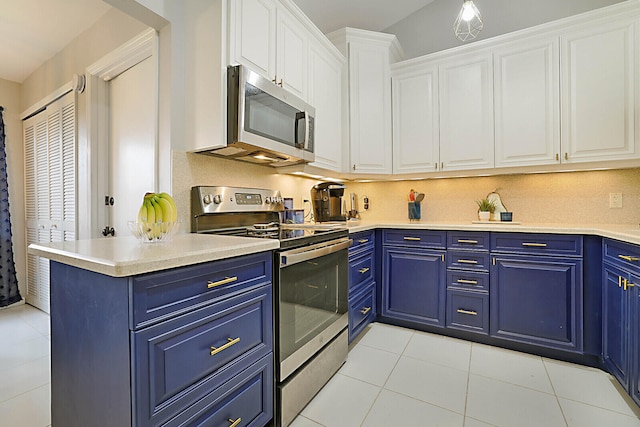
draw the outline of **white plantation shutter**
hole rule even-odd
[[[25,158],[26,218],[26,229],[27,244],[57,242],[76,239],[76,127],[75,94],[71,92],[47,106],[45,110],[23,122]],[[47,259],[27,254],[27,302],[47,312],[49,311],[49,263]]]

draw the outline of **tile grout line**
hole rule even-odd
[[[469,396],[469,390],[471,370],[471,363],[473,355],[473,353],[474,343],[471,343],[469,354],[469,358],[467,374],[467,382],[466,387],[465,400],[463,418],[463,427],[466,425],[467,415],[467,407]]]
[[[540,357],[542,363],[544,367],[545,371],[546,374],[553,391],[555,398],[564,420],[566,426],[569,426],[569,424],[563,408],[559,400],[559,396],[558,396],[546,364],[543,357]]]

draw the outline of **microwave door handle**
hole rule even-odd
[[[280,254],[280,268],[286,267],[323,256],[349,248],[352,243],[352,239],[347,239],[335,244],[329,245],[322,245],[322,246],[307,250],[294,250],[282,252]]]
[[[305,149],[308,147],[309,141],[309,131],[310,133],[309,124],[309,115],[306,111],[296,112],[295,125],[295,139],[294,143],[296,148]],[[299,137],[299,126],[300,120],[304,120],[305,129],[304,130],[304,141],[300,144]]]

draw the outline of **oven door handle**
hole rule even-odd
[[[282,252],[279,254],[280,262],[280,268],[286,267],[333,253],[349,248],[352,244],[352,239],[344,238],[300,248]]]

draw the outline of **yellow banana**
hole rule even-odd
[[[157,197],[153,200],[162,208],[162,217],[164,222],[173,222],[176,220],[176,216],[173,207],[169,201],[165,198]]]
[[[156,213],[150,200],[148,198],[145,202],[145,206],[147,207],[147,220],[146,222],[150,224],[154,224],[156,221]]]
[[[163,214],[162,209],[158,203],[156,202],[154,198],[151,198],[150,201],[155,211],[155,223],[159,223],[163,222]]]
[[[145,201],[143,200],[142,206],[140,208],[138,214],[137,221],[138,223],[142,223],[147,222],[147,209]]]
[[[173,221],[177,220],[177,214],[178,211],[176,203],[172,196],[165,192],[163,192],[158,195],[159,197],[167,200],[172,206],[175,213],[175,217],[176,219]]]

